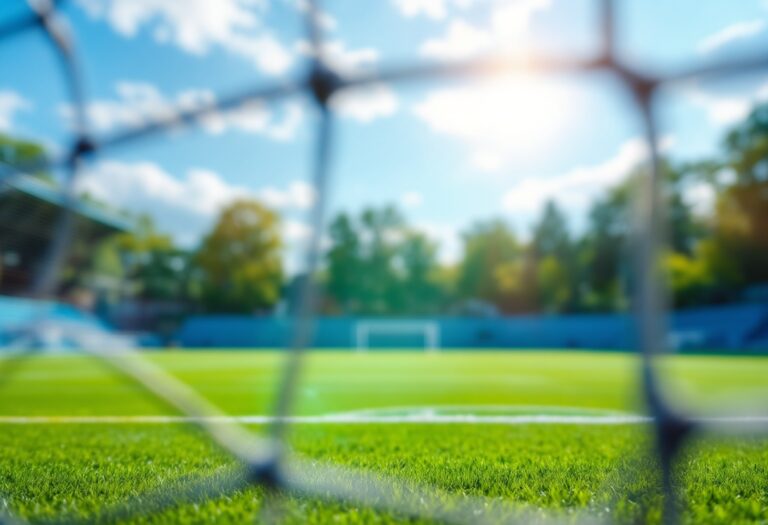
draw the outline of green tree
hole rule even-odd
[[[548,201],[545,205],[542,215],[538,222],[534,225],[531,244],[536,256],[541,257],[551,256],[561,258],[568,258],[572,256],[573,247],[567,225],[566,217],[554,201]]]
[[[648,175],[648,166],[643,164],[633,169],[621,183],[609,189],[593,203],[589,214],[587,230],[580,244],[579,266],[586,288],[581,294],[580,303],[582,308],[596,310],[613,310],[626,308],[629,302],[627,291],[627,282],[629,275],[629,242],[633,227],[633,208],[641,180]],[[696,182],[693,170],[685,166],[675,166],[663,159],[660,164],[661,190],[665,220],[665,252],[684,255],[688,258],[693,257],[697,245],[704,234],[704,228],[692,210],[692,206],[685,194],[691,182]],[[679,270],[680,258],[672,258],[661,262],[668,266],[669,261],[675,260]]]
[[[331,246],[327,256],[327,291],[335,300],[342,311],[351,314],[386,314],[397,313],[401,305],[400,289],[395,261],[398,249],[398,245],[404,234],[405,222],[398,210],[390,205],[379,209],[371,208],[365,210],[356,218],[343,213],[334,220],[330,228]]]
[[[458,268],[457,291],[460,298],[466,300],[479,299],[493,304],[503,311],[508,312],[529,311],[531,306],[531,286],[535,278],[531,279],[531,266],[525,255],[524,247],[503,220],[491,220],[474,224],[463,236],[464,248],[463,256]]]
[[[583,300],[583,308],[594,310],[612,310],[624,307],[628,301],[625,292],[624,278],[626,267],[625,249],[631,226],[630,217],[630,209],[632,190],[632,184],[628,181],[610,189],[593,204],[589,213],[586,232],[581,242],[579,260],[586,289]]]
[[[674,234],[686,230],[688,243],[672,242],[673,251],[664,262],[676,305],[691,305],[737,299],[744,288],[756,284],[768,282],[768,157],[768,105],[762,105],[755,108],[746,119],[728,132],[724,140],[724,155],[720,158],[705,160],[685,167],[680,181],[685,184],[687,178],[709,185],[716,195],[714,208],[707,217],[694,217],[689,209],[687,218],[672,214],[669,224]]]
[[[402,290],[398,285],[398,273],[395,264],[400,242],[405,234],[405,220],[401,213],[392,205],[378,209],[372,208],[364,210],[360,216],[359,233],[361,241],[363,269],[361,285],[362,289],[361,299],[365,305],[364,312],[372,314],[395,314],[401,311],[402,301]]]
[[[326,291],[341,311],[348,313],[356,313],[362,306],[362,279],[363,263],[361,255],[361,248],[362,240],[353,219],[345,213],[340,213],[330,225],[329,232],[331,246],[327,254]]]
[[[426,235],[411,228],[397,209],[391,206],[364,209],[357,217],[342,212],[335,218],[330,227],[331,247],[326,256],[326,290],[339,309],[348,314],[379,315],[417,315],[438,312],[444,294],[440,282],[441,278],[436,258],[437,247]]]
[[[724,188],[717,199],[714,222],[714,237],[719,249],[738,262],[740,284],[745,285],[768,282],[768,103],[756,107],[744,121],[733,128],[727,135],[725,141],[725,166],[735,174],[735,181]]]
[[[233,312],[251,312],[270,308],[279,300],[283,274],[281,251],[282,245],[277,214],[254,200],[238,200],[226,207],[221,213],[215,226],[204,238],[196,256],[201,286],[201,298],[205,308],[212,311]]]
[[[573,308],[575,303],[579,280],[576,251],[568,229],[566,218],[554,201],[548,201],[545,206],[541,217],[538,222],[534,225],[530,249],[536,268],[536,277],[538,301],[542,309],[548,312],[563,312]]]
[[[544,311],[552,313],[559,313],[567,310],[573,294],[573,279],[566,266],[567,263],[551,255],[541,258],[537,263],[537,290],[541,305]]]
[[[47,173],[39,169],[29,169],[44,163],[48,160],[48,155],[45,147],[38,143],[31,141],[15,138],[5,134],[0,134],[0,164],[4,164],[18,167],[25,172],[35,175],[47,181],[51,180]]]
[[[408,314],[425,314],[438,313],[447,294],[441,285],[441,277],[437,256],[438,246],[423,233],[415,231],[408,231],[398,248],[398,256],[401,273],[400,285],[402,289],[403,313]]]
[[[143,214],[138,218],[132,231],[115,235],[102,242],[95,250],[92,269],[89,277],[94,287],[113,296],[134,297],[149,300],[189,300],[190,293],[191,256],[189,252],[178,247],[169,235],[158,232],[151,217]]]
[[[116,240],[124,260],[128,267],[130,278],[138,285],[138,294],[141,298],[162,300],[179,299],[185,297],[185,272],[188,266],[188,255],[174,244],[173,240],[169,235],[160,233],[156,229],[152,220],[145,216],[140,218],[138,228],[133,232],[119,236]]]
[[[690,256],[677,252],[670,251],[665,256],[663,265],[666,274],[667,282],[671,292],[674,305],[678,307],[694,306],[707,302],[710,298],[714,283],[715,275],[706,258],[697,254]]]

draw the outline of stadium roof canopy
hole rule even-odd
[[[32,175],[19,175],[0,184],[0,294],[18,294],[27,291],[47,253],[53,239],[57,232],[57,227],[68,197],[54,185]],[[73,245],[87,247],[112,234],[132,229],[132,222],[83,199],[76,199],[72,207],[76,217],[74,234],[72,239]],[[78,250],[71,250],[71,263],[78,264]]]

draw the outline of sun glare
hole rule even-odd
[[[436,132],[455,137],[469,144],[476,151],[475,158],[484,159],[486,167],[501,164],[492,160],[524,155],[536,157],[557,141],[560,133],[567,124],[573,95],[563,82],[543,79],[527,75],[509,75],[500,80],[485,81],[478,85],[438,90],[416,107],[416,114]]]

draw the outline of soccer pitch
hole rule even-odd
[[[647,426],[639,418],[637,356],[616,353],[564,352],[470,352],[430,354],[414,352],[318,352],[308,354],[294,413],[299,416],[289,435],[296,453],[434,488],[435,495],[478,495],[493,498],[506,506],[542,514],[586,511],[620,520],[658,522],[661,509],[658,472],[646,453],[650,443]],[[0,493],[4,507],[34,521],[93,518],[110,505],[221,472],[233,462],[198,430],[179,421],[138,386],[88,357],[66,355],[35,357],[21,364],[0,390]],[[768,442],[764,439],[697,439],[680,460],[677,469],[685,507],[683,519],[692,523],[764,523],[768,518]],[[150,359],[204,395],[226,413],[238,417],[270,414],[284,355],[274,352],[228,351],[147,353]],[[686,400],[703,411],[736,397],[755,404],[768,376],[768,357],[675,356],[664,365],[677,401]],[[143,523],[239,523],[262,519],[263,489],[252,489],[202,502],[174,505],[164,511],[131,519]],[[385,523],[414,522],[398,514],[291,496],[278,505],[283,520],[294,523]],[[254,431],[264,430],[264,423],[249,423]]]

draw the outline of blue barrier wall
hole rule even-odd
[[[519,316],[488,318],[411,318],[407,320],[435,322],[439,327],[441,348],[555,348],[630,349],[634,341],[633,324],[630,316],[617,314],[583,314],[558,316]],[[669,345],[677,349],[728,350],[768,349],[768,305],[748,304],[694,309],[675,312],[669,317]],[[286,346],[289,342],[292,320],[287,318],[222,315],[192,316],[182,326],[177,337],[179,344],[188,347],[273,348]],[[366,321],[397,321],[397,319],[374,319],[343,317],[326,317],[317,319],[311,346],[321,348],[351,348],[356,346],[355,333],[358,323]],[[371,342],[371,346],[410,347],[422,346],[424,342],[410,333]]]
[[[94,317],[70,305],[56,302],[4,296],[0,296],[0,329],[5,329],[27,324],[39,319],[48,319],[75,320],[79,321],[88,320],[95,321]]]
[[[628,315],[606,314],[584,314],[559,316],[521,316],[486,318],[410,318],[409,322],[422,321],[435,323],[439,328],[441,348],[548,348],[631,349],[634,341],[632,318]],[[704,350],[768,350],[768,304],[742,304],[693,309],[675,312],[669,316],[669,345],[674,348]],[[178,343],[186,347],[213,348],[278,348],[289,345],[293,322],[290,318],[231,315],[207,315],[188,317],[177,334]],[[0,296],[0,332],[43,319],[56,319],[98,322],[95,317],[66,304]],[[388,320],[347,317],[326,317],[316,320],[311,346],[321,348],[352,348],[356,346],[355,331],[360,322]],[[424,346],[423,336],[404,333],[371,337],[370,346],[400,348]]]
[[[78,309],[70,305],[53,301],[47,301],[4,296],[0,296],[0,348],[12,342],[16,331],[40,321],[62,321],[84,323],[89,325],[103,327],[104,325],[93,315]]]

